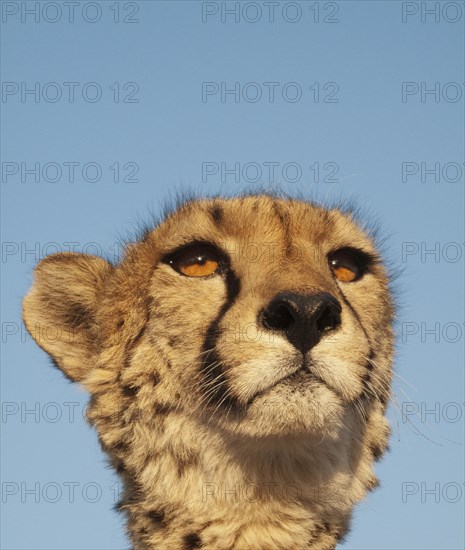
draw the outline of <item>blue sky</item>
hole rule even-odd
[[[389,237],[385,252],[394,266],[404,270],[397,284],[399,304],[395,399],[388,413],[393,427],[391,451],[376,469],[383,485],[357,507],[350,536],[341,549],[456,549],[464,547],[464,295],[464,6],[463,2],[348,1],[333,2],[280,2],[271,17],[270,6],[262,3],[236,3],[191,1],[81,2],[72,15],[64,2],[35,3],[2,1],[2,93],[2,289],[2,504],[1,547],[7,549],[127,549],[121,518],[111,510],[120,487],[82,414],[87,398],[77,386],[68,384],[23,329],[20,312],[21,301],[30,284],[33,267],[45,254],[72,249],[115,256],[119,236],[127,236],[176,190],[190,189],[202,193],[235,194],[257,182],[319,198],[356,197],[363,208],[376,214]]]

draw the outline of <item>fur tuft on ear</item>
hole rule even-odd
[[[28,331],[40,347],[46,351],[68,378],[74,381],[81,381],[90,370],[94,356],[95,337],[96,331],[95,314],[100,292],[113,267],[106,261],[97,257],[74,253],[58,253],[45,258],[36,266],[33,286],[23,301],[23,319]]]

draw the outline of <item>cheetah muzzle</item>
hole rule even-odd
[[[128,245],[117,266],[94,256],[66,253],[48,256],[36,267],[34,284],[24,301],[24,320],[32,336],[71,380],[79,382],[91,395],[87,418],[97,429],[101,444],[124,481],[124,494],[118,508],[126,514],[128,533],[134,549],[331,549],[347,533],[352,507],[377,485],[372,463],[385,452],[390,429],[384,415],[390,394],[393,335],[393,312],[386,271],[370,236],[356,224],[351,214],[301,201],[260,195],[187,201],[136,242]]]

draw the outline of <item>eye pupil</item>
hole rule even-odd
[[[364,273],[364,266],[363,259],[359,258],[356,250],[348,249],[341,249],[330,254],[328,258],[330,267],[336,279],[341,282],[348,283],[355,281],[362,277]]]

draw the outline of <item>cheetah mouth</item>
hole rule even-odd
[[[282,378],[268,387],[261,390],[251,397],[246,406],[252,405],[255,401],[281,386],[286,387],[293,387],[295,388],[308,386],[310,382],[323,384],[327,386],[326,382],[316,375],[311,368],[311,362],[310,364],[304,356],[299,367],[297,368],[291,373]]]

